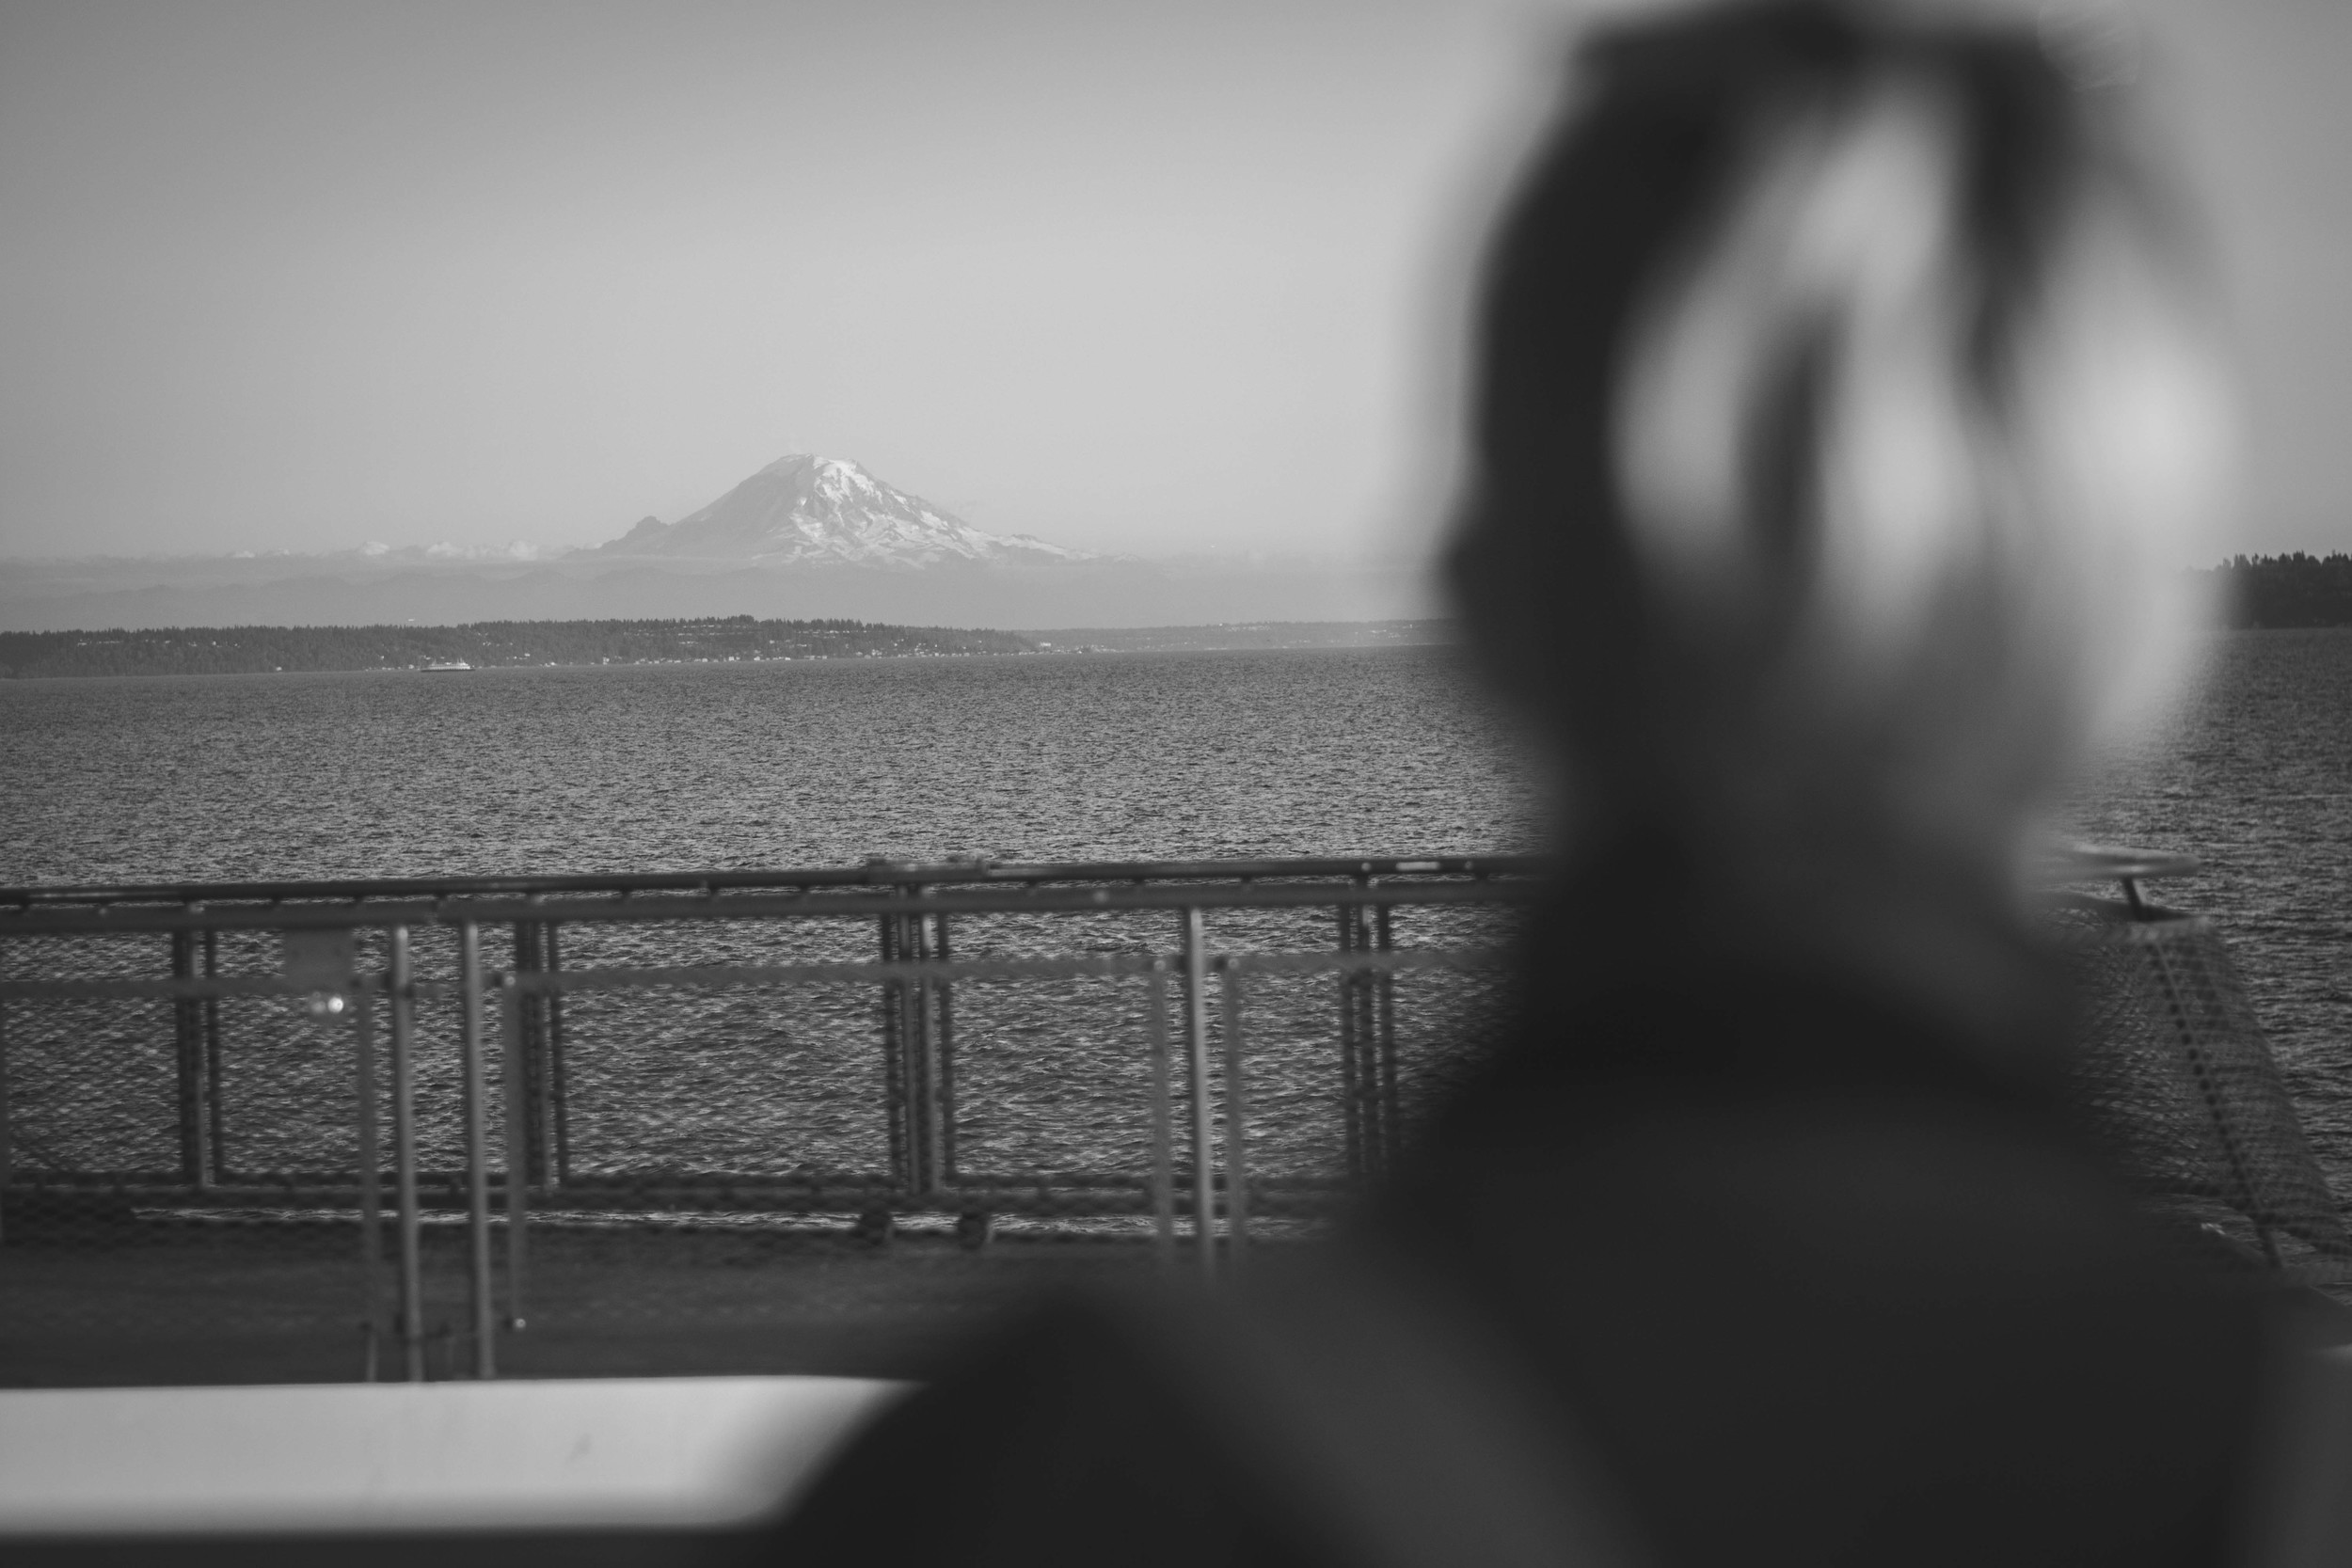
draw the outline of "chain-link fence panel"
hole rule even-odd
[[[723,1323],[806,1330],[813,1311],[886,1318],[896,1291],[947,1306],[979,1286],[938,1259],[1055,1236],[1097,1244],[1134,1266],[1231,1267],[1256,1243],[1306,1234],[1408,1152],[1419,1121],[1509,1030],[1511,954],[1531,882],[1479,887],[1462,875],[1277,875],[1037,879],[1018,887],[939,891],[910,880],[799,898],[508,901],[480,920],[451,905],[415,925],[326,932],[256,927],[8,937],[3,1006],[8,1175],[0,1226],[0,1336],[48,1326],[333,1337],[342,1375],[461,1374],[544,1332]],[[2341,1289],[2352,1248],[2222,942],[2209,923],[2128,906],[2080,905],[2066,933],[2088,995],[2085,1101],[2154,1200],[2296,1278]]]
[[[51,994],[7,997],[0,1010],[0,1377],[36,1382],[43,1345],[95,1337],[306,1340],[324,1372],[358,1376],[364,1368],[368,1300],[356,1207],[357,1065],[348,1021],[322,1023],[296,995],[154,995],[158,989],[278,980],[276,933],[191,931],[118,936],[18,937],[0,946],[0,975],[47,986]],[[116,994],[71,995],[97,985]]]

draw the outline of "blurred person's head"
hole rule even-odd
[[[1739,902],[1900,875],[1990,884],[2006,877],[2023,833],[2096,736],[2169,687],[2192,617],[2184,568],[2217,499],[2229,421],[2176,213],[2137,158],[2113,91],[2081,81],[2026,28],[1905,7],[1775,0],[1620,24],[1586,46],[1571,112],[1537,156],[1493,243],[1480,327],[1473,485],[1451,565],[1458,600],[1492,676],[1534,720],[1565,763],[1572,840],[1641,843]]]

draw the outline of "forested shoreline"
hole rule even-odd
[[[2352,556],[2339,551],[2321,557],[2299,552],[2270,557],[2238,555],[2211,571],[2218,591],[2226,625],[2243,628],[2282,628],[2352,626]]]
[[[741,616],[669,620],[501,621],[453,626],[257,626],[89,631],[0,632],[0,678],[415,670],[435,662],[493,667],[720,662],[866,657],[942,657],[1037,652],[1054,646],[1019,634],[983,629],[900,626],[848,620],[765,620]],[[2352,554],[2236,556],[2200,575],[2212,579],[2225,626],[2246,629],[2352,626]],[[1420,631],[1424,623],[1383,623],[1381,626]]]
[[[1039,644],[1015,634],[991,630],[905,626],[844,620],[757,620],[745,615],[711,619],[496,622],[454,626],[276,626],[91,631],[0,632],[0,678],[320,672],[419,669],[437,662],[495,667],[750,661],[854,657],[940,657],[1035,652]]]

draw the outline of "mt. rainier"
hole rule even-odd
[[[0,562],[0,630],[176,626],[441,625],[513,620],[678,619],[747,614],[761,618],[856,619],[915,626],[1073,628],[1404,618],[1430,613],[1417,566],[1152,560],[1091,554],[1025,536],[986,533],[841,460],[795,453],[768,466],[705,508],[671,525],[650,518],[601,546],[565,551],[402,545],[323,554]]]
[[[596,555],[733,561],[762,565],[850,565],[875,568],[915,568],[960,562],[997,565],[1047,565],[1093,560],[1089,553],[1057,546],[1025,535],[996,535],[981,531],[923,500],[872,478],[854,462],[794,453],[768,466],[710,504],[672,525],[647,517],[622,537],[596,548]]]

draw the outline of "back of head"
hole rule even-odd
[[[2136,158],[2113,94],[2079,85],[2027,29],[1839,0],[1766,0],[1622,25],[1583,51],[1579,100],[1525,180],[1491,253],[1482,326],[1475,483],[1452,562],[1455,592],[1493,676],[1559,746],[1581,833],[1652,847],[1736,903],[1909,874],[1991,882],[2091,735],[2168,687],[2190,615],[2181,565],[2216,499],[2228,420],[2172,210]]]

